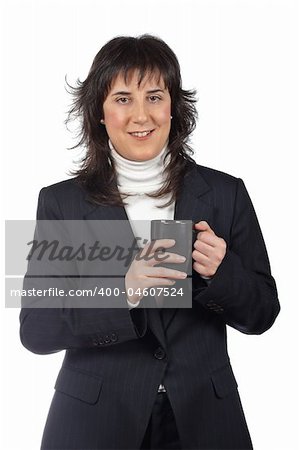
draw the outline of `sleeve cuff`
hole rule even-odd
[[[140,301],[139,301],[136,303],[131,303],[127,298],[127,302],[129,309],[132,309],[138,307],[140,303]]]

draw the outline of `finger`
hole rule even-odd
[[[192,258],[197,262],[205,266],[211,265],[210,264],[210,258],[202,253],[196,250],[195,249],[192,253]]]
[[[217,240],[218,238],[210,233],[206,232],[202,232],[204,233],[199,233],[199,235],[197,239],[194,243],[194,246],[196,242],[201,242],[212,247],[216,247],[217,245]]]
[[[144,273],[145,276],[150,277],[172,278],[179,279],[185,279],[188,275],[184,272],[164,267],[147,267]]]
[[[196,240],[194,244],[194,249],[201,253],[202,254],[208,257],[211,257],[213,252],[214,247],[212,246],[211,245],[199,240]]]
[[[211,269],[209,269],[203,265],[197,262],[194,262],[193,265],[193,269],[201,275],[211,277],[209,276],[213,276],[215,273],[215,271],[211,271]]]
[[[145,280],[143,284],[143,288],[148,288],[156,286],[165,286],[174,285],[176,281],[165,278],[161,278],[149,277]]]
[[[195,229],[198,230],[203,231],[207,231],[214,234],[214,232],[207,222],[205,221],[201,221],[195,224]]]
[[[174,246],[175,244],[175,240],[173,239],[156,239],[158,240],[153,240],[146,244],[142,250],[140,254],[141,257],[147,256],[151,256],[152,254],[158,250],[161,250],[165,248],[170,248]]]
[[[151,266],[155,266],[156,264],[167,263],[182,263],[186,261],[186,257],[185,256],[169,252],[156,252],[150,256],[149,256],[147,264]]]

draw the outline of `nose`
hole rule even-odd
[[[148,118],[148,113],[147,108],[143,101],[138,101],[140,102],[135,102],[132,112],[132,119],[134,123],[143,124],[147,122]]]

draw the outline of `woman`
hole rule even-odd
[[[279,311],[275,282],[271,274],[266,249],[254,209],[242,180],[221,172],[194,163],[188,139],[195,126],[196,114],[194,92],[182,89],[179,64],[175,55],[164,41],[149,35],[137,37],[118,37],[108,42],[96,55],[87,78],[73,89],[74,101],[70,116],[80,117],[82,122],[80,145],[86,145],[86,156],[75,178],[41,189],[37,218],[44,220],[123,220],[130,224],[135,235],[141,233],[148,242],[140,252],[142,257],[148,252],[151,258],[132,258],[124,279],[125,294],[119,300],[122,308],[66,309],[22,309],[20,334],[23,345],[34,353],[45,354],[66,349],[64,361],[55,386],[56,391],[50,409],[42,441],[42,449],[135,449],[139,448],[198,449],[251,449],[252,445],[226,347],[226,324],[246,334],[260,334],[271,327]],[[168,239],[158,240],[151,246],[149,231],[139,230],[138,219],[192,220],[195,224],[196,238],[192,250],[192,308],[148,309],[143,289],[155,286],[170,286],[186,277],[186,272],[157,265],[156,257],[159,248],[164,247],[169,262],[176,264],[182,261],[181,255],[168,251],[175,243]]]

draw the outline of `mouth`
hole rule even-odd
[[[139,131],[129,132],[130,135],[135,138],[140,139],[145,139],[151,136],[155,129],[151,129],[153,130],[149,130]]]

